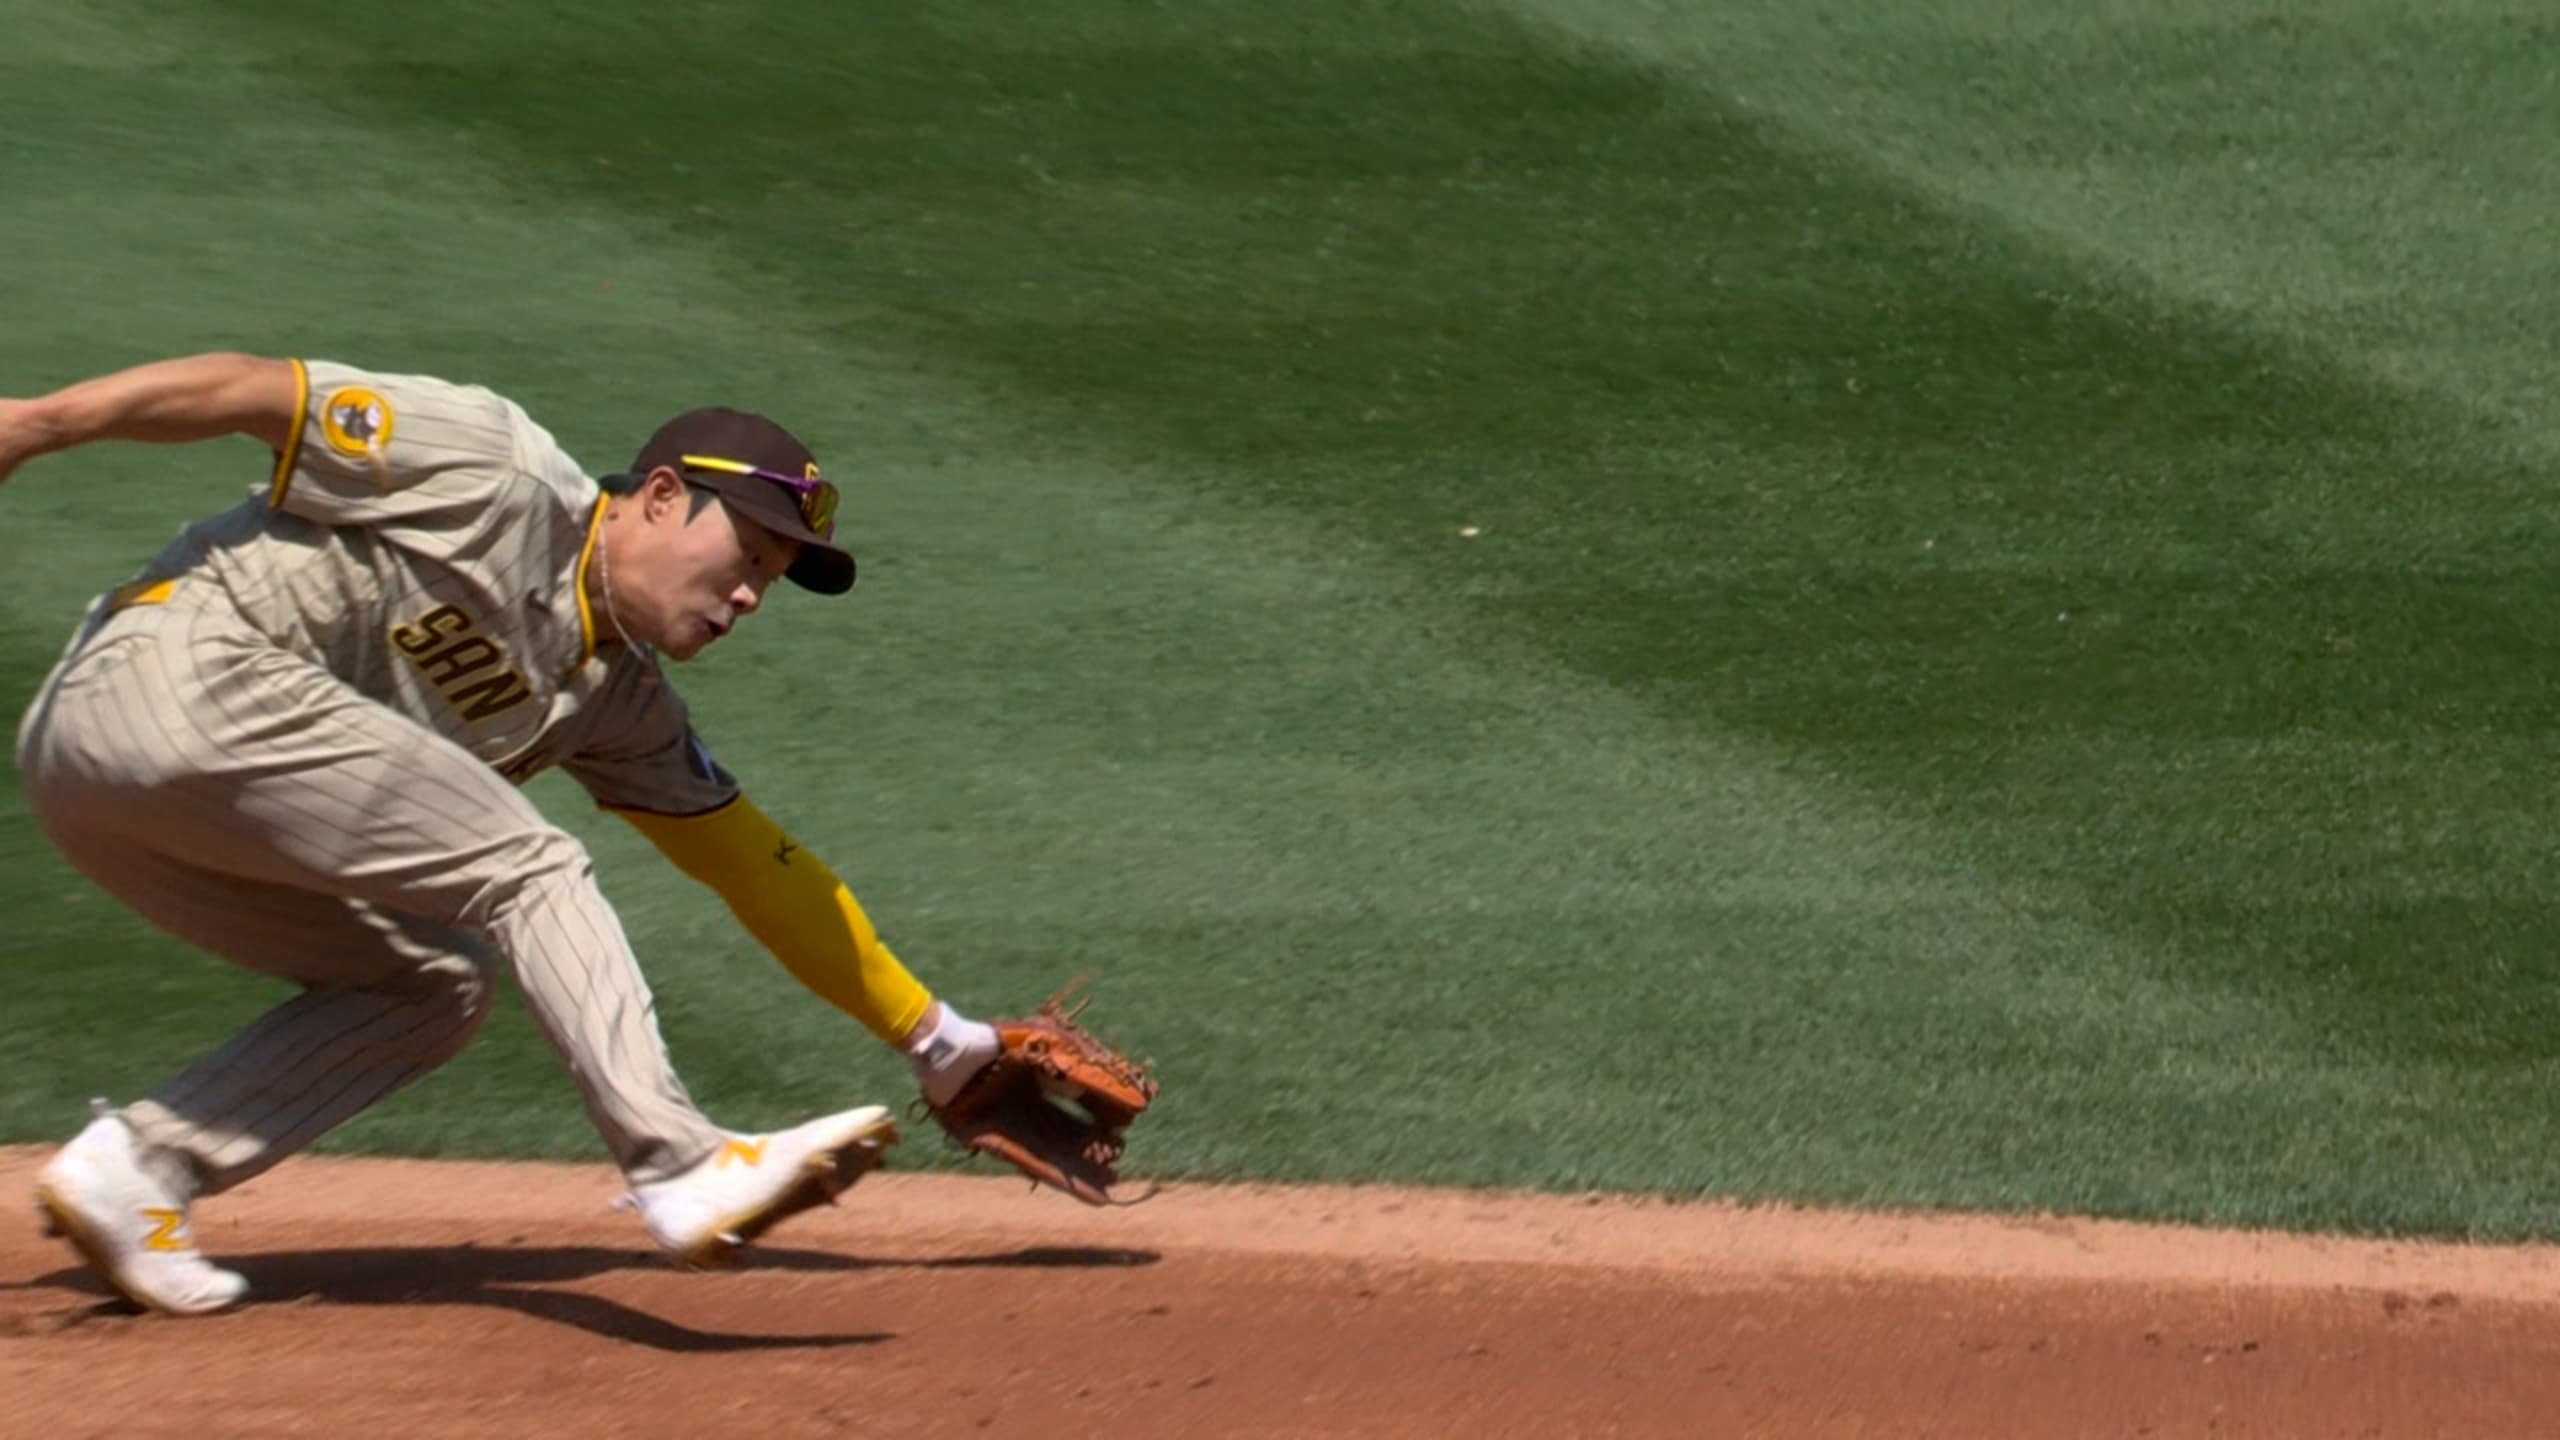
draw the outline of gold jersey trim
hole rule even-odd
[[[612,498],[610,492],[600,493],[592,512],[584,543],[574,569],[573,587],[581,629],[581,653],[569,670],[572,675],[594,657],[597,643],[594,619],[588,593],[588,571],[596,550],[607,505]]]
[[[139,605],[157,605],[166,603],[176,589],[176,580],[167,578],[154,580],[145,578],[132,581],[117,587],[108,594],[105,604],[106,613],[112,614]]]
[[[297,461],[309,410],[310,384],[307,367],[300,358],[288,360],[295,374],[296,400],[293,422],[285,446],[278,453],[270,488],[269,503],[271,508],[281,508],[289,488]]]

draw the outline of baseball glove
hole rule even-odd
[[[1148,1108],[1159,1088],[1147,1069],[1077,1023],[1085,1002],[1067,1003],[1077,987],[1072,984],[1047,1001],[1031,1017],[991,1019],[1002,1048],[943,1105],[925,1104],[956,1145],[1009,1163],[1036,1182],[1093,1205],[1128,1203],[1114,1198],[1127,1127]]]

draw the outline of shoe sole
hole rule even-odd
[[[854,1136],[840,1150],[815,1152],[802,1163],[800,1175],[771,1201],[715,1227],[709,1238],[675,1257],[681,1266],[691,1269],[721,1269],[735,1264],[740,1251],[779,1223],[808,1210],[833,1203],[846,1190],[882,1163],[886,1147],[898,1138],[895,1122],[885,1117]]]
[[[109,1257],[114,1252],[70,1204],[54,1193],[50,1186],[40,1181],[35,1191],[47,1235],[64,1240],[119,1296],[149,1312],[175,1316],[200,1316],[226,1310],[240,1303],[237,1299],[195,1309],[176,1308],[159,1302],[122,1281]]]

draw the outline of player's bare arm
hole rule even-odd
[[[105,438],[180,444],[238,433],[258,440],[273,450],[282,450],[291,438],[300,401],[298,373],[289,361],[235,353],[211,353],[152,362],[82,381],[33,399],[0,399],[0,484],[29,459]]]

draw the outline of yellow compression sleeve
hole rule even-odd
[[[690,818],[615,809],[682,871],[718,892],[745,927],[807,988],[859,1021],[888,1044],[896,1045],[925,1014],[932,997],[883,943],[859,903],[824,862],[807,851],[743,796],[717,810]]]

